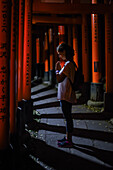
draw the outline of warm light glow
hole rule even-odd
[[[49,68],[48,70],[48,59],[46,59],[45,62],[45,72],[48,72]]]
[[[64,35],[65,34],[65,30],[64,26],[58,26],[58,32],[60,35]]]
[[[97,0],[92,0],[92,4],[96,4],[97,2]]]

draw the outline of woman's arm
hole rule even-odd
[[[65,78],[66,77],[64,73],[60,73],[59,75],[59,72],[61,69],[60,61],[58,61],[55,66],[56,74],[57,81],[58,83],[62,82]]]
[[[56,71],[56,76],[58,84],[59,83],[63,81],[65,79],[66,75],[64,73],[58,74],[60,73]]]

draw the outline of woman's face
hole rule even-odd
[[[59,58],[65,61],[66,59],[66,51],[65,50],[62,52],[58,52]]]

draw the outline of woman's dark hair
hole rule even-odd
[[[57,50],[57,52],[63,52],[65,49],[66,53],[66,59],[70,61],[72,61],[73,60],[74,52],[73,48],[65,43],[60,43],[62,44],[58,45]]]

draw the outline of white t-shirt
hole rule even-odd
[[[57,99],[59,100],[63,100],[67,101],[71,103],[75,103],[77,102],[76,98],[76,94],[75,93],[72,89],[72,87],[69,80],[69,77],[72,83],[74,82],[75,67],[73,63],[69,61],[67,61],[64,66],[60,71],[59,74],[63,73],[64,75],[65,73],[66,77],[62,82],[58,83],[58,90]]]

